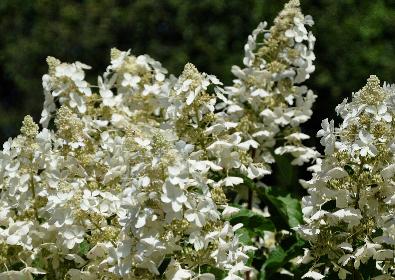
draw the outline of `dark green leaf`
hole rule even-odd
[[[368,262],[364,263],[364,264],[362,263],[359,268],[358,271],[353,272],[355,273],[357,273],[364,278],[361,279],[365,279],[367,280],[372,278],[381,274],[376,268],[376,261],[372,259],[369,259]]]
[[[246,228],[241,228],[237,230],[236,233],[239,238],[239,242],[242,244],[247,245],[251,245],[252,243],[252,239],[254,235],[253,231],[250,230]]]
[[[355,172],[351,166],[352,165],[345,165],[344,168],[347,173],[351,176],[352,174],[353,176]]]
[[[203,274],[204,273],[210,273],[214,275],[215,277],[215,279],[222,279],[226,277],[226,276],[225,272],[217,268],[208,265],[204,265],[200,267],[201,271],[199,271]]]
[[[265,188],[260,189],[260,196],[264,199],[268,206],[274,210],[274,213],[278,213],[282,220],[291,228],[296,226],[302,223],[303,219],[302,220],[303,215],[302,215],[300,203],[298,199],[292,198],[290,194],[283,195],[278,192],[276,193],[273,188]],[[272,211],[268,211],[271,213],[272,215]]]
[[[230,224],[234,225],[238,223],[242,223],[245,229],[246,228],[255,231],[255,233],[260,234],[262,234],[264,230],[265,231],[274,231],[275,229],[273,222],[268,218],[263,216],[248,209],[241,209],[237,214],[233,215],[230,219]]]
[[[79,253],[82,255],[86,255],[91,248],[90,247],[89,243],[85,240],[83,242],[79,244]]]
[[[261,268],[260,273],[260,280],[272,279],[269,277],[286,264],[290,260],[295,257],[302,254],[302,251],[305,245],[304,241],[298,238],[295,243],[286,251],[280,246],[279,246],[270,253],[267,259]]]
[[[276,160],[273,174],[275,174],[277,184],[283,187],[293,186],[291,185],[297,180],[296,177],[295,168],[292,164],[291,166],[292,157],[288,155],[285,155],[281,156],[275,156],[275,160]]]
[[[281,247],[277,247],[276,249],[272,251],[265,262],[261,268],[260,275],[260,280],[265,280],[271,274],[267,271],[273,270],[279,267],[281,267],[284,262],[286,258],[286,253]]]
[[[166,270],[171,260],[171,257],[165,257],[161,264],[160,265],[158,269],[159,273],[162,275]]]

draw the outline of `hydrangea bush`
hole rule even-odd
[[[306,29],[313,24],[312,17],[302,15],[298,0],[290,0],[268,29],[266,22],[260,24],[247,39],[243,67],[233,66],[232,71],[235,77],[232,85],[223,85],[215,76],[200,72],[193,64],[187,63],[179,77],[174,76],[148,55],[133,56],[129,51],[111,50],[111,62],[95,86],[85,80],[85,72],[91,68],[81,62],[65,63],[51,57],[46,58],[50,71],[42,77],[45,99],[39,127],[30,116],[25,117],[19,136],[4,143],[0,156],[0,279],[67,279],[76,280],[111,279],[184,279],[209,280],[270,279],[279,273],[284,277],[299,277],[319,279],[336,271],[340,278],[373,276],[389,280],[394,270],[394,190],[392,178],[395,173],[393,120],[395,88],[387,85],[381,88],[377,78],[371,76],[366,87],[354,95],[352,103],[343,103],[336,109],[345,121],[338,130],[326,120],[318,134],[325,146],[324,156],[302,142],[310,137],[302,132],[301,125],[311,117],[315,95],[303,84],[314,70],[314,36]],[[310,195],[302,199],[304,224],[299,200],[270,186],[271,167],[281,160],[297,166],[312,162],[313,180],[301,182]]]

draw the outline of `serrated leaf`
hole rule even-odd
[[[277,193],[270,187],[264,189],[262,188],[260,192],[261,197],[263,198],[270,208],[274,208],[275,212],[277,212],[285,223],[291,228],[292,228],[302,223],[303,219],[303,216],[300,203],[298,199],[292,198],[290,194],[284,195]],[[268,211],[271,213],[273,211]]]

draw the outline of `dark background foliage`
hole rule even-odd
[[[232,79],[230,67],[235,64],[241,65],[244,45],[247,37],[260,21],[266,20],[270,24],[285,2],[276,0],[162,0],[78,0],[0,0],[0,142],[17,134],[24,115],[31,114],[38,122],[43,100],[40,77],[47,71],[46,56],[51,55],[68,62],[78,60],[93,66],[88,75],[90,82],[95,83],[97,75],[102,73],[109,62],[109,49],[114,46],[124,50],[131,49],[134,54],[146,53],[158,60],[172,73],[178,75],[187,61],[193,62],[200,70],[216,75],[228,85]],[[307,83],[318,95],[313,118],[304,128],[312,135],[318,130],[322,119],[335,117],[334,108],[342,99],[363,86],[368,75],[375,73],[383,80],[395,82],[395,0],[302,0],[303,13],[312,15],[316,23],[312,29],[317,38],[316,49],[316,71]]]

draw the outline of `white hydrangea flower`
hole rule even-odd
[[[136,89],[138,88],[138,84],[141,80],[142,79],[138,76],[133,76],[129,73],[125,73],[124,76],[124,78],[121,83],[123,87],[131,87],[132,89]]]
[[[63,278],[66,274],[75,279],[93,279],[106,273],[129,278],[140,277],[141,273],[155,277],[164,258],[169,255],[177,255],[177,277],[187,270],[195,277],[200,277],[198,266],[210,265],[228,272],[236,262],[248,260],[237,256],[243,256],[246,249],[237,241],[236,233],[232,231],[225,236],[219,236],[219,230],[225,222],[221,212],[222,207],[226,207],[226,198],[220,185],[208,178],[210,170],[222,170],[216,163],[220,159],[204,157],[198,149],[204,148],[189,138],[178,137],[177,127],[168,126],[177,122],[183,105],[170,93],[178,82],[165,76],[166,72],[159,64],[147,56],[134,57],[127,52],[113,51],[112,63],[104,75],[98,79],[99,86],[92,88],[91,96],[95,102],[90,102],[89,93],[81,88],[78,92],[71,92],[62,84],[73,82],[82,87],[85,67],[79,64],[64,64],[49,58],[50,74],[44,77],[46,90],[50,93],[45,105],[45,122],[49,121],[56,110],[55,130],[44,129],[41,133],[30,117],[25,119],[20,136],[6,143],[2,152],[0,164],[3,184],[7,186],[0,215],[2,226],[0,236],[12,246],[17,245],[26,250],[26,262],[39,257],[50,246],[56,265],[67,259],[76,264],[68,270],[59,269],[47,277]],[[221,85],[217,78],[204,74],[200,84],[191,83],[184,93],[186,99],[191,98],[189,90],[194,86],[194,97],[191,104],[201,101],[200,110],[194,117],[195,127],[199,129],[206,115],[214,113],[215,97],[202,101],[201,96],[211,83]],[[233,242],[231,246],[221,248],[221,260],[216,264],[214,255],[207,259],[207,263],[197,263],[194,270],[189,269],[189,254],[210,256],[218,246],[220,239],[222,243]],[[256,146],[255,141],[241,144],[240,149]],[[152,79],[141,86],[141,74]],[[56,97],[61,105],[59,109],[54,108]],[[188,253],[182,252],[183,246],[189,246]],[[85,111],[79,108],[76,103],[87,107]],[[56,255],[56,252],[68,252],[67,255]],[[106,110],[111,113],[103,115],[100,110]],[[173,269],[168,265],[165,273]],[[164,122],[163,129],[158,123]],[[237,149],[237,141],[232,144]],[[10,209],[11,204],[18,207]],[[204,274],[203,279],[211,276]]]
[[[361,130],[358,135],[358,139],[352,146],[353,152],[359,151],[359,154],[363,157],[370,156],[374,156],[378,153],[377,149],[373,143],[374,143],[374,137],[369,133],[363,130]]]
[[[183,208],[183,204],[187,201],[187,197],[185,196],[184,192],[179,186],[168,183],[163,186],[163,192],[161,196],[161,198],[162,202],[171,204],[172,209],[174,212],[178,212]]]
[[[324,119],[321,124],[322,128],[322,129],[317,132],[317,137],[321,137],[320,143],[325,147],[325,154],[332,154],[334,150],[336,137],[335,135],[334,126],[334,122],[332,119],[329,123],[328,119]]]
[[[275,20],[273,25],[270,29],[266,29],[267,23],[261,23],[248,38],[245,48],[244,69],[233,65],[232,71],[236,78],[233,86],[227,88],[228,101],[226,109],[232,122],[238,123],[236,129],[242,132],[242,137],[246,139],[252,139],[259,143],[259,148],[254,147],[255,161],[260,164],[270,164],[272,159],[265,160],[260,156],[271,152],[271,148],[277,145],[275,139],[281,136],[284,140],[284,147],[277,147],[274,154],[281,155],[288,153],[296,157],[292,164],[301,165],[316,158],[318,154],[315,150],[304,146],[301,138],[290,137],[291,134],[300,133],[299,125],[307,121],[312,113],[311,107],[316,97],[306,86],[300,85],[307,79],[314,70],[313,62],[315,58],[313,51],[315,38],[305,27],[313,25],[312,17],[301,14],[299,1],[294,0],[287,3]],[[278,45],[277,49],[273,50],[268,46]],[[263,35],[263,42],[256,41]],[[258,177],[268,174],[268,172],[263,172]],[[295,56],[288,56],[292,52],[296,52]]]
[[[304,217],[306,224],[300,226],[296,229],[302,237],[309,241],[312,245],[309,255],[318,263],[326,261],[325,266],[314,266],[310,272],[320,271],[325,275],[330,270],[322,271],[325,267],[338,273],[339,279],[344,279],[356,269],[370,260],[376,263],[377,273],[389,276],[394,273],[395,269],[393,262],[393,245],[395,241],[393,218],[395,214],[394,207],[390,206],[394,191],[395,157],[391,147],[395,134],[394,126],[389,121],[393,119],[395,106],[390,102],[394,97],[395,92],[380,86],[380,81],[376,76],[372,76],[367,80],[367,85],[353,95],[350,102],[345,101],[336,108],[338,113],[343,119],[343,123],[335,129],[333,121],[324,120],[322,124],[323,128],[317,135],[322,137],[321,142],[325,147],[325,156],[314,169],[313,178],[309,181],[303,183],[310,195],[302,200]]]
[[[249,38],[245,47],[244,68],[232,67],[236,79],[231,87],[225,88],[215,76],[200,72],[188,62],[179,78],[169,75],[159,62],[146,55],[133,56],[130,52],[112,49],[110,65],[94,87],[84,80],[87,66],[79,62],[68,64],[48,57],[49,73],[43,76],[45,102],[40,122],[45,128],[54,119],[54,128],[40,130],[30,117],[25,119],[19,136],[6,142],[0,155],[0,167],[2,194],[0,217],[0,255],[4,246],[19,246],[10,259],[11,266],[18,262],[26,263],[26,274],[47,273],[47,279],[98,279],[111,277],[118,279],[157,279],[161,273],[168,279],[214,279],[215,275],[200,271],[207,267],[222,270],[228,279],[241,279],[250,269],[246,264],[253,246],[243,246],[238,237],[241,224],[232,226],[227,219],[238,210],[229,206],[225,192],[227,188],[244,187],[248,180],[258,180],[269,173],[275,155],[290,153],[295,157],[291,164],[300,165],[316,157],[316,150],[303,146],[302,141],[308,138],[298,127],[310,118],[315,95],[302,84],[314,70],[314,37],[305,27],[313,24],[311,18],[301,13],[298,1],[294,0],[287,4],[270,29],[262,22]],[[309,206],[310,220],[336,223],[344,219],[353,228],[363,223],[363,211],[356,213],[351,206],[347,211],[314,215],[317,207],[314,199],[305,200]],[[370,140],[362,139],[356,151],[366,151],[366,159],[374,153],[372,145],[379,151],[384,139],[375,136]],[[393,108],[387,102],[385,107],[365,107],[356,112],[378,112],[377,120],[388,121]],[[340,193],[344,197],[336,204],[350,206],[353,195],[339,192],[325,192],[322,203]],[[374,254],[382,263],[388,255],[383,244]],[[321,168],[326,177],[320,184],[329,183],[334,166]],[[385,189],[387,205],[392,205],[391,189],[388,184]],[[272,58],[272,42],[281,43],[278,54]],[[387,242],[394,236],[392,229],[380,237]],[[361,196],[361,203],[370,203],[373,199]],[[36,264],[40,264],[40,270],[29,269]],[[280,134],[285,144],[276,141]],[[392,180],[388,170],[385,180]],[[377,211],[378,207],[372,204],[372,211]],[[256,41],[263,37],[263,44]],[[361,254],[362,263],[366,254]]]
[[[84,231],[82,227],[78,227],[78,226],[73,225],[69,227],[65,227],[62,232],[62,235],[64,239],[64,243],[67,248],[69,249],[73,249],[75,245],[80,243],[84,240],[83,235],[84,237]]]

